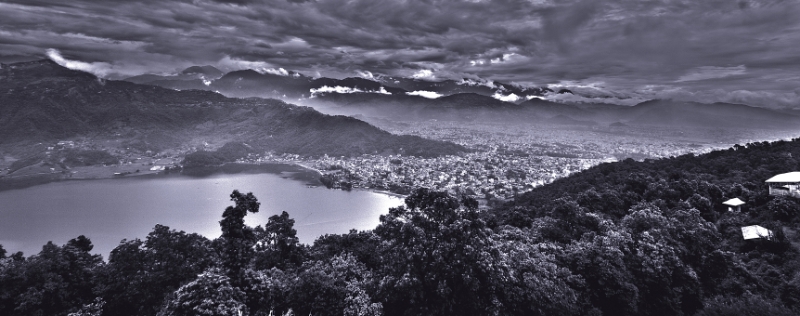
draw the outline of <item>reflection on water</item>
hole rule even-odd
[[[59,245],[82,234],[91,239],[95,246],[93,252],[106,256],[123,239],[144,238],[157,223],[176,229],[198,233],[211,238],[218,237],[220,233],[218,222],[225,207],[232,204],[228,196],[234,189],[254,193],[261,203],[261,212],[246,216],[246,223],[251,226],[265,224],[269,216],[285,211],[296,220],[295,228],[302,243],[312,243],[317,236],[329,233],[345,233],[353,228],[361,230],[374,228],[378,223],[379,214],[387,213],[389,208],[402,204],[402,199],[367,191],[348,192],[307,186],[302,182],[282,178],[274,174],[223,174],[200,178],[177,176],[165,176],[147,179],[134,178],[59,182],[22,189],[0,192],[0,242],[9,252],[24,251],[26,256],[39,252],[44,244],[50,240]]]

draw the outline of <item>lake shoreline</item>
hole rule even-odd
[[[219,172],[209,176],[188,176],[177,173],[140,175],[129,177],[61,180],[24,189],[0,192],[0,212],[4,220],[0,222],[0,243],[11,252],[22,251],[27,254],[37,254],[48,240],[60,245],[81,234],[90,238],[95,246],[95,253],[107,256],[122,239],[144,238],[158,224],[180,231],[199,234],[212,239],[218,237],[220,216],[231,203],[229,196],[233,190],[254,194],[261,204],[260,212],[247,215],[246,223],[253,227],[267,223],[270,216],[287,212],[296,221],[295,228],[302,243],[311,244],[320,236],[327,234],[345,234],[352,229],[362,230],[373,229],[379,224],[379,217],[387,213],[388,209],[402,205],[403,200],[384,194],[360,189],[349,192],[308,185],[307,177],[315,177],[315,173],[298,166],[283,164],[272,164],[268,166],[231,166],[236,173]]]
[[[154,179],[166,176],[207,177],[222,174],[236,174],[240,173],[251,174],[275,174],[287,179],[304,182],[306,186],[315,187],[324,186],[320,180],[322,172],[302,162],[288,162],[236,163],[229,163],[198,172],[161,170],[157,171],[146,170],[137,172],[128,170],[133,168],[122,166],[91,166],[74,168],[70,174],[58,173],[40,174],[6,178],[0,178],[0,191],[19,190],[55,182],[70,181],[83,181],[113,179]],[[384,190],[368,188],[360,188],[357,190],[373,192],[397,198],[404,199],[406,195]]]
[[[240,173],[253,174],[275,174],[288,179],[305,182],[307,186],[323,186],[319,180],[320,174],[317,170],[297,163],[287,162],[270,162],[266,163],[230,163],[198,172],[173,170],[160,170],[156,171],[136,169],[136,171],[128,170],[133,167],[119,166],[92,166],[75,168],[69,173],[55,173],[39,174],[0,178],[0,191],[17,190],[55,182],[68,181],[80,181],[114,179],[151,179],[166,176],[178,175],[188,177],[206,177],[221,174],[236,174]]]

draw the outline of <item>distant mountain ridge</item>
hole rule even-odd
[[[466,149],[455,144],[408,136],[396,136],[351,117],[325,115],[311,108],[292,105],[279,100],[229,98],[214,92],[198,90],[178,91],[155,86],[134,84],[130,82],[99,79],[91,74],[67,69],[49,60],[2,65],[0,69],[0,144],[29,141],[53,141],[83,135],[116,135],[130,141],[158,141],[151,138],[167,138],[170,145],[177,145],[193,138],[204,137],[232,141],[247,142],[258,149],[307,155],[357,155],[365,153],[400,153],[427,156],[458,153]]]
[[[382,77],[370,79],[358,77],[350,77],[342,79],[326,78],[312,78],[296,72],[286,71],[282,73],[259,72],[251,69],[234,71],[214,77],[206,76],[207,81],[184,76],[194,66],[174,76],[163,76],[146,74],[123,79],[130,82],[155,85],[175,89],[199,89],[217,91],[231,97],[256,97],[294,99],[309,98],[315,90],[319,94],[336,93],[332,91],[324,91],[325,87],[333,89],[337,87],[341,90],[380,93],[396,95],[417,91],[433,92],[444,96],[463,93],[471,93],[489,96],[499,95],[504,96],[515,95],[521,100],[528,96],[540,96],[554,91],[548,88],[524,88],[505,83],[472,79],[431,81],[416,79],[389,77]]]
[[[163,75],[147,74],[139,75],[123,79],[125,81],[140,84],[148,84],[160,86],[163,85],[167,85],[172,82],[176,81],[185,83],[187,81],[200,84],[205,85],[204,81],[209,82],[222,77],[224,73],[220,70],[212,66],[192,66],[185,69],[179,73],[174,75]]]
[[[359,114],[402,120],[450,119],[455,120],[481,120],[503,122],[564,124],[569,125],[585,125],[621,123],[627,125],[691,127],[742,128],[769,129],[790,129],[800,126],[800,114],[739,104],[720,103],[706,104],[695,102],[664,100],[651,100],[632,106],[601,104],[560,103],[534,98],[517,104],[474,93],[461,93],[432,99],[416,96],[381,95],[372,93],[351,93],[349,94],[330,94],[317,97],[306,102],[320,108],[326,108],[352,115]]]

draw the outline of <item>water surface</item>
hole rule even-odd
[[[222,174],[199,178],[176,175],[168,175],[149,178],[130,178],[55,182],[16,190],[0,191],[0,242],[9,253],[23,251],[26,256],[38,253],[48,240],[60,245],[82,234],[90,238],[95,246],[93,253],[102,254],[106,259],[108,254],[122,239],[145,238],[156,224],[166,225],[173,229],[195,232],[210,238],[218,237],[220,233],[218,222],[225,207],[232,205],[229,195],[235,188],[244,193],[252,191],[261,203],[260,213],[246,216],[246,223],[251,226],[266,224],[269,216],[285,211],[296,221],[295,226],[301,242],[310,244],[319,236],[329,233],[345,233],[352,229],[364,230],[377,227],[379,215],[387,213],[388,208],[403,204],[402,199],[368,191],[349,192],[309,186],[300,181],[287,179],[275,174]]]

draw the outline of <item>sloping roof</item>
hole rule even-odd
[[[733,207],[738,206],[745,204],[746,203],[738,198],[734,198],[723,202],[724,205],[733,206]]]
[[[742,232],[744,240],[753,239],[763,238],[772,239],[772,231],[758,225],[749,226],[741,227]]]
[[[770,183],[791,183],[800,182],[800,172],[788,172],[790,173],[785,173],[776,175],[772,177],[765,181],[765,182]]]

